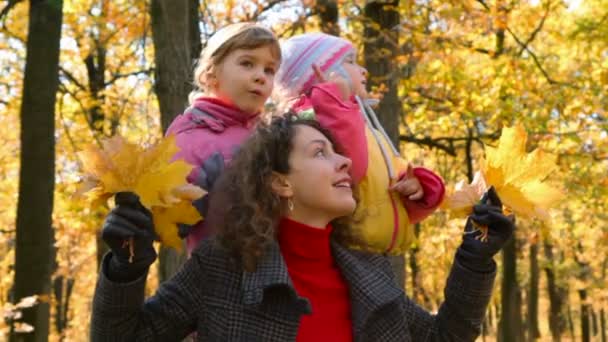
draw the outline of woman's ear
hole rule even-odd
[[[289,198],[293,196],[293,189],[291,184],[285,175],[283,175],[277,172],[273,172],[271,176],[271,185],[272,191],[280,197]]]

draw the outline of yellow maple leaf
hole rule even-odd
[[[529,218],[538,218],[544,221],[549,219],[548,210],[564,196],[556,186],[547,182],[547,178],[555,171],[557,167],[553,156],[541,150],[535,150],[526,154],[527,134],[521,124],[510,128],[504,127],[497,147],[485,146],[486,156],[481,161],[481,171],[475,174],[475,178],[470,185],[460,181],[451,192],[449,192],[441,206],[457,217],[464,217],[470,214],[474,205],[478,202],[483,193],[492,185],[506,208],[520,217]]]
[[[180,249],[181,245],[178,235],[177,223],[194,224],[202,218],[196,209],[192,206],[191,201],[201,197],[206,193],[203,189],[187,183],[186,178],[193,167],[182,160],[171,160],[178,150],[173,136],[169,136],[160,140],[158,144],[145,148],[129,142],[121,136],[115,136],[102,142],[102,148],[91,145],[79,154],[83,164],[84,178],[79,193],[86,193],[94,205],[99,205],[118,192],[133,192],[138,195],[143,206],[152,211],[156,232],[164,244]]]
[[[497,147],[486,146],[486,157],[481,162],[481,171],[487,186],[494,186],[504,205],[518,216],[530,218],[539,218],[546,221],[549,217],[548,210],[563,197],[562,192],[554,185],[545,181],[557,167],[553,156],[540,150],[536,150],[527,154],[525,150],[527,135],[524,129],[520,124],[510,128],[504,127]]]
[[[152,208],[153,219],[155,228],[157,233],[164,244],[181,251],[182,246],[181,239],[178,237],[176,224],[179,223],[192,225],[198,222],[202,218],[196,208],[193,207],[190,201],[183,200],[169,207],[164,207],[156,206]]]
[[[468,185],[465,181],[461,181],[456,184],[453,191],[449,191],[441,205],[442,208],[449,210],[451,215],[455,217],[465,217],[471,214],[474,205],[479,202],[480,199],[487,188],[484,180],[480,172],[476,172],[473,181]]]

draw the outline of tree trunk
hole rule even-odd
[[[559,342],[561,339],[561,334],[566,330],[566,319],[563,314],[564,306],[564,300],[567,294],[567,290],[557,284],[556,277],[554,270],[555,264],[555,258],[553,254],[552,246],[549,241],[544,240],[544,252],[547,260],[547,264],[545,267],[545,272],[547,279],[547,283],[550,305],[549,322],[549,326],[552,336],[553,341]]]
[[[528,301],[528,337],[530,341],[534,341],[540,337],[538,317],[539,272],[538,257],[538,241],[535,240],[530,246],[530,279]]]
[[[572,316],[572,311],[570,305],[568,305],[567,308],[567,318],[568,326],[572,342],[573,341],[575,341],[575,331],[574,324]]]
[[[338,24],[339,14],[339,10],[337,2],[334,0],[317,0],[315,7],[320,19],[320,27],[322,32],[332,35],[336,36],[340,36],[340,28]]]
[[[165,132],[172,120],[188,106],[188,95],[193,88],[192,76],[194,64],[200,53],[201,48],[198,7],[199,0],[152,0],[151,7],[151,15],[153,39],[155,51],[155,81],[154,88],[160,105],[162,130]],[[171,277],[185,260],[186,255],[169,248],[161,247],[159,254],[159,283]]]
[[[152,0],[151,10],[152,33],[155,52],[155,70],[154,74],[155,80],[154,87],[159,103],[161,114],[161,122],[163,133],[167,129],[172,120],[188,106],[188,95],[193,88],[192,76],[194,64],[199,56],[201,49],[198,8],[199,4],[198,0]]]
[[[600,310],[600,326],[601,342],[606,342],[606,327],[605,312],[603,308],[601,309]]]
[[[55,166],[55,148],[54,127],[56,95],[58,87],[58,68],[62,18],[62,0],[40,1],[31,0],[30,4],[26,62],[25,66],[21,110],[21,145],[19,187],[16,224],[14,295],[13,301],[17,302],[24,297],[35,295],[50,296],[51,275],[54,258],[52,220]],[[11,334],[11,341],[47,341],[49,332],[49,305],[47,300],[35,306],[24,310],[22,321],[34,327],[34,331],[27,334]]]
[[[373,1],[366,3],[364,11],[365,20],[364,39],[364,51],[365,65],[369,73],[369,81],[371,86],[379,86],[383,83],[388,89],[378,109],[378,118],[395,146],[399,149],[399,122],[401,115],[401,106],[397,94],[398,81],[395,76],[393,57],[397,55],[398,49],[398,32],[390,29],[400,23],[400,18],[398,10],[399,0],[390,1]],[[391,260],[396,280],[402,288],[405,284],[405,256],[393,256]]]
[[[581,336],[583,342],[589,342],[591,334],[590,331],[590,306],[587,302],[587,289],[579,289],[578,292],[581,303],[580,307],[581,313]]]
[[[521,295],[517,280],[516,264],[517,254],[516,238],[512,237],[505,245],[503,249],[503,264],[502,293],[501,314],[499,340],[503,342],[520,341],[524,340],[522,331],[521,312]]]
[[[412,298],[416,301],[423,304],[427,309],[431,309],[432,303],[424,288],[421,283],[421,276],[418,264],[417,263],[417,254],[419,250],[418,243],[410,250],[409,257],[409,262],[411,274]],[[414,225],[414,232],[416,241],[418,241],[419,236],[421,227],[419,223]]]
[[[386,131],[395,146],[399,147],[399,124],[402,112],[402,108],[397,94],[398,80],[394,59],[399,53],[398,37],[398,31],[391,29],[400,23],[400,16],[398,10],[399,0],[390,1],[373,1],[366,4],[364,11],[365,18],[364,41],[364,47],[365,65],[369,73],[370,86],[376,86],[385,85],[387,89],[378,109],[379,119]]]

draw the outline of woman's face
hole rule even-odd
[[[282,194],[286,197],[290,197],[294,205],[292,210],[288,211],[288,216],[300,222],[315,226],[324,226],[332,220],[336,218],[352,214],[356,205],[352,191],[352,180],[350,176],[351,160],[335,152],[331,143],[323,134],[314,128],[304,125],[298,125],[293,140],[293,148],[289,157],[290,172],[285,176],[292,194]]]

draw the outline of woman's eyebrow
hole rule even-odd
[[[327,146],[327,142],[325,140],[319,139],[315,139],[311,141],[305,146],[307,147],[314,144],[318,143],[323,145],[323,147]]]

